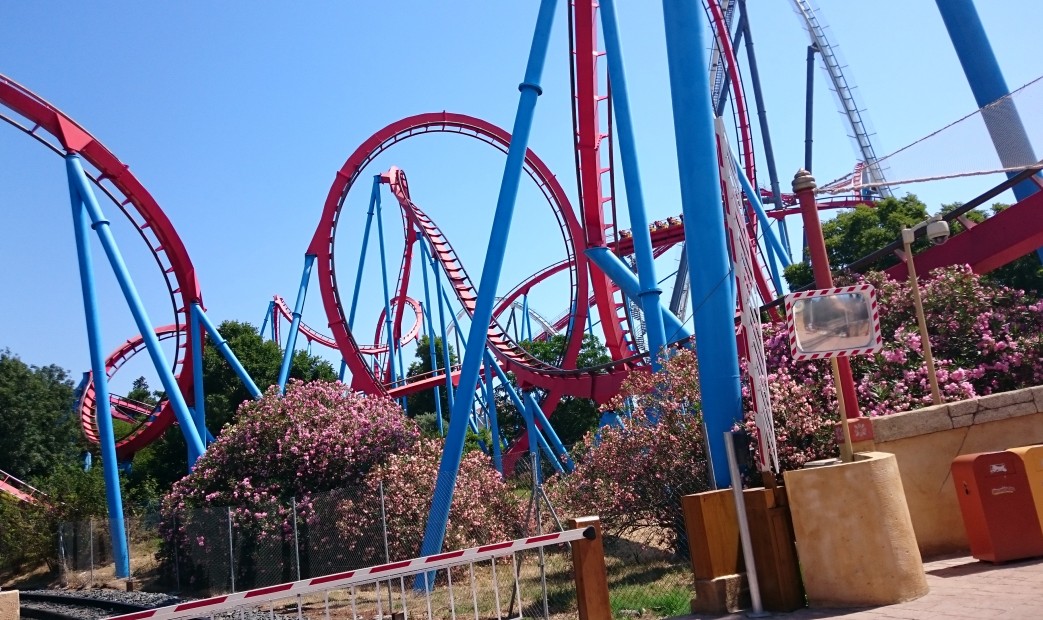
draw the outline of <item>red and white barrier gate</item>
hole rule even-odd
[[[402,585],[401,611],[406,619],[410,615],[405,600],[405,578],[418,576],[422,579],[434,571],[470,565],[471,577],[471,592],[476,615],[479,611],[474,579],[474,564],[491,560],[492,578],[496,584],[496,559],[515,556],[518,552],[585,539],[592,540],[596,537],[595,527],[585,527],[422,557],[271,586],[138,612],[110,617],[105,620],[171,620],[206,617],[246,607],[260,607],[277,601],[295,597],[299,603],[303,595],[325,592],[326,618],[329,618],[329,592],[336,590],[349,590],[348,597],[351,607],[352,618],[359,618],[358,607],[364,586],[372,586],[378,617],[383,617],[382,599],[379,593],[381,585],[397,579]],[[512,606],[522,610],[517,562],[513,562],[514,594],[516,601]],[[452,617],[456,617],[456,606],[452,589],[452,576],[449,572],[449,600]],[[420,593],[420,598],[426,598],[427,618],[433,618],[431,592]],[[499,590],[497,583],[495,604],[497,617],[501,617]],[[394,613],[393,602],[389,601],[388,618]]]

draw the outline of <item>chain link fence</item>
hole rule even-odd
[[[149,584],[159,575],[157,586],[188,596],[212,596],[341,572],[420,556],[429,503],[386,494],[384,481],[377,482],[375,494],[364,489],[337,490],[291,502],[253,508],[249,516],[232,507],[208,507],[181,511],[162,520],[158,509],[141,510],[125,519],[131,554],[131,576]],[[613,617],[664,618],[688,613],[694,587],[679,496],[670,500],[676,509],[674,524],[622,523],[618,517],[603,518],[606,561]],[[512,558],[467,570],[442,571],[435,577],[444,608],[477,609],[495,618],[495,609],[518,611],[514,599],[521,595],[525,617],[574,617],[576,605],[570,554],[565,546],[523,552]],[[551,502],[542,483],[555,472],[546,459],[536,463],[528,457],[520,459],[505,481],[521,518],[510,532],[492,534],[475,522],[459,531],[467,519],[451,519],[445,549],[479,545],[569,528],[568,519],[581,516]],[[61,525],[58,532],[60,565],[64,582],[73,587],[100,584],[113,577],[111,540],[106,519],[97,519]],[[380,592],[356,593],[388,612],[417,604],[416,584],[403,579],[381,584]],[[650,479],[648,490],[635,489],[638,494],[663,495],[659,483]],[[403,504],[422,505],[422,514],[403,513]],[[587,512],[597,514],[597,506]]]

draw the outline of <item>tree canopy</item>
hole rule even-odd
[[[913,226],[928,217],[926,206],[913,193],[901,198],[889,197],[877,201],[874,206],[859,205],[855,209],[837,214],[834,218],[822,223],[822,231],[831,268],[834,272],[844,270],[853,262],[891,243],[900,237],[903,228]],[[803,263],[795,263],[785,270],[785,277],[793,291],[814,282],[814,277],[809,262],[809,256],[805,255]],[[871,270],[883,270],[897,263],[897,257],[890,255],[867,268]],[[914,249],[922,247],[918,244]]]
[[[72,414],[74,387],[65,370],[55,365],[40,367],[28,365],[5,348],[0,353],[0,469],[26,481],[45,475],[75,458],[80,451],[76,421]]]
[[[249,392],[216,347],[207,345],[203,352],[203,370],[207,426],[216,437],[222,428],[236,419],[236,413],[242,403],[252,400]],[[167,489],[186,473],[186,445],[179,428],[171,427],[159,440],[136,454],[130,477],[132,489]],[[226,321],[218,325],[218,330],[261,391],[277,383],[282,356],[278,343],[263,339],[256,328],[247,322]],[[315,380],[332,381],[337,377],[329,362],[303,351],[296,351],[291,364],[290,378],[307,382]],[[136,399],[148,402],[149,385],[140,377],[134,384]],[[144,493],[149,496],[155,491]]]
[[[430,336],[422,335],[418,341],[415,357],[415,361],[411,363],[407,371],[407,377],[415,377],[428,374],[435,368],[443,369],[443,343],[440,337],[434,337],[435,358],[436,364],[432,364],[430,342]],[[407,397],[406,411],[408,416],[414,418],[424,417],[434,419],[436,409],[434,389],[413,393]],[[449,412],[447,396],[444,386],[439,391],[443,419],[448,420]],[[457,364],[459,360],[451,343],[448,348],[451,366]]]
[[[900,198],[890,197],[879,200],[873,206],[861,205],[852,210],[840,213],[821,225],[831,268],[835,273],[844,270],[855,261],[880,249],[900,238],[902,229],[914,226],[929,217],[926,206],[912,193]],[[987,274],[986,280],[1014,288],[1030,291],[1043,292],[1043,268],[1034,252]],[[784,273],[792,291],[813,283],[814,278],[808,257],[805,252],[804,262],[791,265]],[[1010,206],[1002,203],[994,203],[988,211],[973,209],[963,216],[972,223],[980,223]],[[892,253],[860,271],[882,271],[898,263],[898,257]],[[940,213],[944,215],[960,207],[961,202],[941,206]],[[921,238],[913,246],[914,253],[928,248],[928,242]],[[966,228],[958,221],[951,224],[953,236],[960,233]]]
[[[590,399],[564,396],[553,412],[551,420],[555,430],[564,445],[568,446],[580,441],[586,433],[597,428],[600,414],[594,401]],[[521,346],[538,359],[546,363],[553,364],[559,363],[566,344],[565,335],[556,334],[546,339],[520,342]],[[598,338],[590,334],[585,334],[577,359],[576,366],[580,368],[596,367],[611,362],[607,349]],[[516,436],[525,430],[524,420],[504,393],[497,400],[497,413],[501,431],[508,436]]]

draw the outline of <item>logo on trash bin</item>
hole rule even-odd
[[[1001,487],[996,487],[991,490],[993,496],[1007,494],[1011,494],[1015,492],[1015,487],[1011,486],[1005,486]]]
[[[990,465],[990,474],[1007,473],[1006,464],[1002,463],[994,463]]]

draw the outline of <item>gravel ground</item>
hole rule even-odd
[[[122,613],[130,613],[122,611],[116,612],[76,605],[75,599],[88,598],[101,601],[108,601],[145,607],[161,607],[193,599],[182,599],[168,594],[143,592],[129,592],[111,589],[91,589],[87,590],[21,590],[27,594],[38,594],[70,598],[70,606],[32,602],[33,607],[57,612],[85,620],[95,620]],[[242,613],[231,612],[207,617],[216,620],[270,620],[270,615],[265,611],[255,611],[249,610]],[[23,605],[29,602],[22,600]]]
[[[24,590],[23,592],[30,594],[42,594],[54,596],[64,596],[74,598],[85,598],[151,607],[160,607],[178,603],[181,599],[167,594],[143,592],[130,592],[107,589],[89,589],[72,591],[64,590]]]

